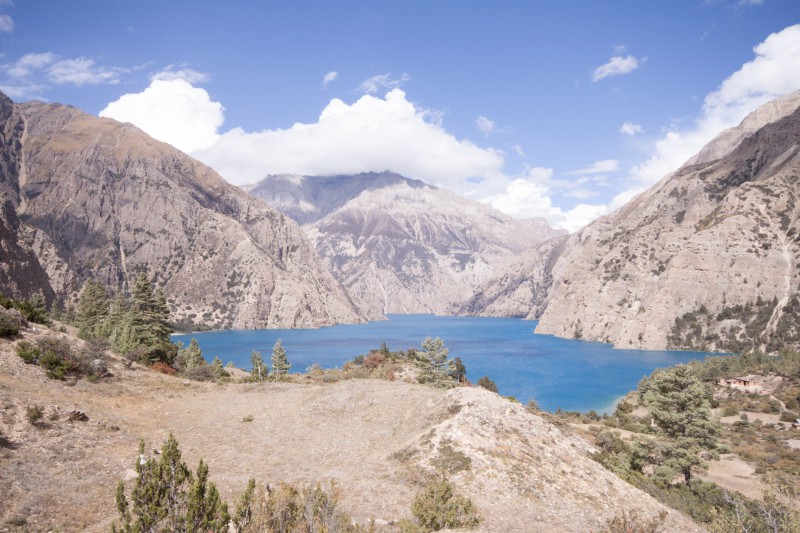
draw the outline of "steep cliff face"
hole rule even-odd
[[[354,297],[367,303],[369,308],[385,313],[456,313],[463,301],[472,297],[477,286],[495,276],[499,269],[512,261],[517,255],[546,239],[565,233],[549,227],[543,219],[515,220],[486,205],[464,199],[454,193],[391,173],[369,174],[325,178],[290,176],[271,176],[250,190],[306,224],[304,228],[329,269]]]
[[[22,139],[24,131],[24,122],[19,110],[10,99],[0,92],[0,286],[5,295],[17,298],[27,298],[39,292],[51,303],[55,297],[46,274],[26,238],[25,228],[20,223],[17,211],[20,203],[19,186],[19,176],[22,165]]]
[[[32,102],[16,106],[24,128],[18,175],[4,172],[4,178],[19,190],[17,213],[28,241],[46,272],[55,295],[60,301],[75,298],[85,278],[97,277],[113,288],[122,288],[142,269],[164,288],[176,318],[216,327],[252,328],[261,327],[312,327],[341,322],[355,322],[364,320],[339,285],[321,265],[308,240],[296,224],[268,206],[221,179],[214,171],[166,144],[158,142],[131,125],[94,117],[70,107]]]
[[[800,92],[763,107],[745,120],[740,127],[724,132],[687,164],[618,211],[595,222],[568,238],[563,252],[550,270],[551,282],[537,332],[606,341],[621,347],[663,348],[667,347],[728,348],[744,341],[751,346],[773,348],[783,343],[800,344],[800,332],[792,311],[800,277],[800,252],[798,228],[800,183]],[[761,318],[757,321],[734,311],[746,308],[758,307]],[[534,268],[527,276],[537,279],[547,274]],[[533,300],[532,309],[545,303]]]

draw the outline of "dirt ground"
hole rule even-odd
[[[0,531],[107,531],[115,517],[114,487],[124,477],[130,490],[139,439],[144,439],[148,450],[158,449],[170,432],[178,438],[185,462],[194,469],[201,457],[209,464],[210,476],[229,503],[235,502],[250,477],[274,485],[282,481],[310,484],[334,481],[342,491],[344,508],[362,523],[374,517],[387,524],[410,516],[409,506],[417,490],[443,460],[466,460],[467,467],[449,472],[456,490],[472,498],[483,516],[482,531],[591,531],[623,509],[636,509],[651,517],[664,508],[646,495],[621,481],[589,458],[589,443],[565,433],[523,407],[482,389],[458,388],[446,392],[418,385],[376,380],[351,380],[330,384],[220,384],[192,382],[142,369],[127,369],[118,360],[109,367],[115,376],[92,383],[85,379],[72,383],[47,379],[41,368],[22,363],[10,341],[0,340],[0,519]],[[669,531],[697,531],[702,530],[675,511],[669,511]],[[25,407],[36,404],[45,408],[43,422],[34,427],[27,420]],[[86,421],[69,421],[66,412],[79,409],[89,417]]]

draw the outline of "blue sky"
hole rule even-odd
[[[723,128],[733,125],[760,103],[800,88],[800,3],[796,0],[549,1],[261,2],[145,2],[0,0],[0,89],[17,101],[37,98],[74,105],[90,113],[126,120],[203,160],[233,183],[251,182],[271,173],[325,174],[391,169],[490,203],[513,216],[545,216],[553,224],[573,230],[616,207],[678,165]]]

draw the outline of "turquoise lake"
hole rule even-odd
[[[227,330],[173,336],[173,340],[188,344],[193,336],[197,339],[208,362],[217,355],[226,363],[231,361],[239,368],[250,369],[250,350],[259,350],[268,363],[276,340],[281,339],[292,367],[291,372],[303,372],[315,362],[326,368],[341,367],[345,362],[386,342],[390,350],[406,350],[412,347],[418,348],[425,337],[441,337],[450,351],[450,357],[460,357],[467,369],[467,376],[474,384],[482,375],[488,375],[498,386],[500,394],[513,396],[523,403],[535,398],[541,408],[550,411],[557,409],[604,412],[612,408],[618,398],[636,387],[639,380],[657,368],[703,358],[706,354],[701,352],[669,351],[615,350],[611,345],[597,342],[562,339],[547,335],[533,335],[537,322],[517,319],[433,316],[429,315],[390,315],[388,320],[356,325],[341,325],[309,330]]]

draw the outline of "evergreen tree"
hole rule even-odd
[[[689,366],[679,365],[655,373],[649,378],[643,379],[639,386],[639,393],[644,405],[648,407],[651,415],[660,433],[669,440],[654,448],[657,465],[656,473],[662,478],[670,479],[677,474],[683,475],[688,486],[691,482],[693,468],[702,468],[706,466],[704,458],[718,458],[716,438],[720,431],[718,424],[711,419],[712,390],[699,380]]]
[[[267,379],[268,375],[268,370],[262,356],[260,352],[256,350],[252,350],[251,355],[251,375],[252,379],[259,381],[263,381]]]
[[[272,369],[269,375],[273,379],[280,381],[285,379],[291,366],[291,365],[288,361],[286,353],[282,346],[282,342],[279,338],[274,345],[271,361],[271,365]]]
[[[449,350],[444,347],[444,343],[440,338],[432,339],[428,336],[422,343],[423,352],[420,354],[421,358],[422,367],[419,379],[420,383],[427,383],[437,387],[445,388],[455,385],[450,375],[453,370],[453,364],[452,360],[448,359]]]
[[[175,532],[227,532],[229,519],[227,505],[223,502],[215,485],[208,482],[208,468],[201,459],[195,478],[182,460],[177,440],[171,433],[158,458],[145,458],[144,442],[140,442],[139,453],[135,466],[138,474],[129,502],[125,495],[124,484],[120,480],[116,492],[116,505],[120,516],[121,530],[128,533],[168,531]],[[112,526],[112,531],[116,531],[116,526]]]
[[[456,357],[452,363],[452,369],[450,373],[451,378],[458,383],[466,382],[466,377],[467,371],[465,366],[461,360],[460,357]]]
[[[211,363],[211,367],[215,377],[218,378],[231,375],[225,371],[223,363],[219,356],[215,356]]]
[[[104,338],[108,336],[107,324],[109,315],[109,296],[106,287],[101,283],[92,279],[88,279],[84,285],[81,292],[78,305],[76,320],[79,330],[78,337],[89,340],[89,339]]]
[[[184,371],[206,364],[203,356],[202,351],[196,339],[192,338],[188,347],[184,348],[179,348],[175,363],[179,370]]]
[[[196,479],[190,486],[186,515],[187,531],[200,532],[227,530],[230,519],[228,512],[227,504],[222,500],[214,483],[208,484],[208,468],[201,458],[197,471]]]

